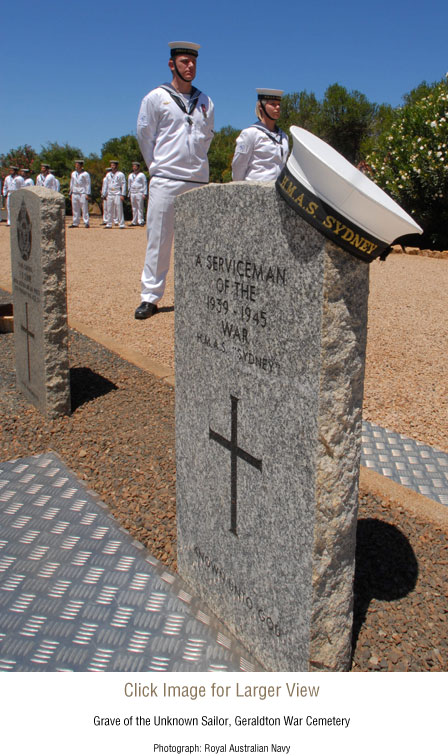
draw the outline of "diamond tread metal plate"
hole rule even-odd
[[[361,464],[385,476],[400,484],[448,507],[448,455],[442,451],[383,428],[371,423],[364,421],[362,427],[362,449]]]
[[[167,569],[117,523],[97,496],[88,490],[53,452],[0,464],[0,670],[23,671],[177,671],[261,671],[261,667],[204,605],[192,596],[188,587],[177,575]]]

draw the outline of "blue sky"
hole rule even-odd
[[[0,77],[0,154],[27,142],[38,151],[48,142],[70,143],[85,153],[100,152],[102,144],[110,138],[135,133],[136,119],[141,99],[150,89],[169,79],[167,42],[176,39],[195,41],[201,44],[196,85],[212,97],[215,107],[217,129],[229,124],[240,129],[254,121],[255,88],[261,86],[280,88],[290,92],[306,89],[321,98],[328,86],[336,81],[350,90],[357,89],[373,101],[399,105],[403,95],[424,80],[430,82],[440,79],[448,70],[447,42],[448,4],[445,0],[427,0],[424,4],[393,0],[378,0],[374,3],[350,0],[312,2],[225,0],[218,2],[168,0],[155,2],[104,0],[78,0],[72,4],[54,0],[9,2],[2,12],[2,73]]]

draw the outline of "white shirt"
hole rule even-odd
[[[44,182],[43,186],[53,191],[59,191],[60,184],[53,174],[49,173],[44,178]]]
[[[45,175],[41,173],[41,174],[38,175],[36,179],[36,185],[39,186],[44,186],[45,184],[46,175]]]
[[[105,194],[118,195],[126,196],[126,180],[125,176],[122,172],[118,171],[114,173],[111,170],[106,176],[103,183],[105,183]]]
[[[257,123],[243,130],[237,139],[235,152],[232,163],[232,177],[234,181],[248,180],[259,181],[268,181],[275,180],[280,173],[287,160],[289,148],[288,139],[285,133],[281,129],[277,132],[270,132],[261,122]]]
[[[144,173],[140,171],[136,174],[133,172],[130,173],[128,177],[128,194],[134,194],[141,193],[146,196],[147,192],[147,181],[146,177]]]
[[[104,197],[106,196],[107,190],[107,179],[110,172],[108,172],[103,179],[102,184],[101,196]]]
[[[18,175],[16,176],[9,175],[5,177],[3,189],[3,195],[7,197],[7,194],[17,190],[23,187],[24,181],[23,177]]]
[[[70,194],[74,193],[88,195],[90,196],[91,192],[91,183],[90,176],[88,172],[84,170],[79,172],[75,170],[71,173],[70,190],[69,189]]]
[[[34,182],[32,178],[26,178],[28,179],[24,179],[24,183],[23,187],[25,188],[30,186],[34,186]]]
[[[208,183],[209,177],[209,168],[207,154],[214,132],[214,107],[210,98],[201,92],[196,106],[190,114],[184,112],[172,98],[170,94],[161,87],[157,87],[146,95],[142,101],[137,122],[137,139],[151,176],[158,176],[175,180]],[[184,95],[181,99],[187,103],[190,99]],[[172,89],[170,84],[165,85]]]

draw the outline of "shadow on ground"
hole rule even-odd
[[[174,312],[174,306],[161,306],[163,307],[158,307],[158,311],[159,313],[166,312]]]
[[[352,644],[352,655],[354,653],[361,628],[366,618],[368,608],[372,599],[391,602],[405,597],[415,588],[418,576],[418,563],[414,552],[408,540],[397,527],[376,519],[359,519],[357,528],[356,561],[354,587],[354,610]]]
[[[97,373],[86,367],[76,367],[70,369],[71,412],[73,412],[84,404],[117,389],[116,385],[107,379]]]

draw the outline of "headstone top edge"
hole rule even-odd
[[[45,187],[39,186],[33,186],[31,187],[22,188],[14,192],[12,196],[17,195],[17,198],[29,196],[30,193],[40,198],[45,199],[62,199],[65,203],[65,199],[61,192],[56,192]]]

